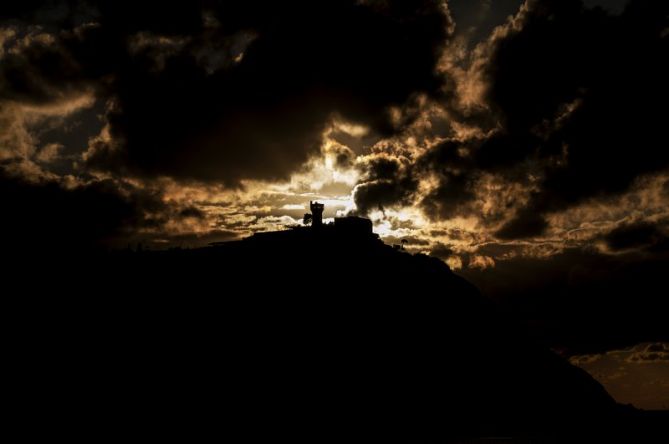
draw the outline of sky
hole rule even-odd
[[[359,215],[371,218],[377,233],[388,243],[407,241],[407,250],[438,257],[519,318],[543,321],[544,338],[554,337],[575,356],[602,356],[596,362],[610,362],[609,353],[628,349],[634,342],[668,340],[660,316],[668,307],[665,277],[669,256],[669,153],[668,148],[669,4],[648,0],[500,0],[460,1],[338,0],[270,2],[53,0],[9,2],[0,6],[0,189],[4,243],[33,249],[48,245],[74,248],[143,246],[147,248],[194,247],[300,224],[311,199],[326,204],[325,217]],[[587,343],[565,339],[578,330]]]
[[[601,382],[612,397],[620,403],[641,406],[645,409],[652,410],[669,410],[669,378],[667,378],[667,371],[669,356],[669,343],[642,343],[634,346],[619,350],[612,350],[602,354],[584,355],[572,357],[571,362],[587,371]]]

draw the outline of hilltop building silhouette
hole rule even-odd
[[[378,234],[373,233],[373,225],[370,219],[355,216],[335,217],[334,222],[323,224],[323,214],[325,205],[316,201],[310,201],[310,208],[313,213],[306,213],[303,220],[305,225],[311,224],[311,227],[305,226],[295,226],[290,230],[266,232],[259,232],[252,235],[248,240],[273,240],[277,241],[284,240],[289,238],[294,240],[303,239],[318,239],[322,241],[329,238],[342,240],[345,239],[359,241],[370,240],[376,242],[380,242]]]
[[[312,227],[316,228],[320,228],[322,225],[322,217],[324,209],[324,204],[316,202],[310,201],[310,208],[312,216]]]
[[[370,219],[353,216],[347,216],[345,217],[336,217],[334,221],[334,230],[340,234],[363,235],[369,235],[373,234],[373,225]],[[310,201],[310,206],[311,214],[306,214],[304,220],[306,221],[310,221],[312,228],[319,229],[324,226],[322,217],[324,211],[325,205],[316,201]],[[327,227],[333,227],[330,223]]]
[[[373,225],[371,220],[366,218],[351,216],[335,218],[334,226],[335,230],[344,233],[363,235],[373,235]]]

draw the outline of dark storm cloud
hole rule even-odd
[[[286,178],[320,150],[323,132],[334,116],[369,128],[377,138],[395,131],[387,107],[401,105],[416,94],[437,95],[442,81],[435,68],[442,48],[450,36],[451,23],[445,3],[438,1],[347,1],[235,2],[219,1],[137,2],[56,0],[46,1],[5,2],[0,9],[0,124],[13,146],[0,146],[3,195],[9,196],[3,208],[5,233],[26,232],[23,242],[53,244],[72,242],[88,245],[149,229],[157,229],[172,221],[208,225],[201,209],[165,203],[161,192],[141,185],[156,177],[208,181],[235,187],[243,180]],[[57,131],[37,126],[47,122],[41,113],[47,108],[53,121],[73,112],[64,106],[86,108],[77,118],[90,123],[77,134],[88,136],[98,130],[83,154],[81,140],[63,144],[64,123]],[[342,145],[334,155],[335,167],[350,167],[355,155]],[[48,227],[37,226],[46,215],[54,219]],[[76,186],[64,185],[74,173]],[[139,180],[128,186],[128,176]],[[229,235],[222,231],[215,238]]]
[[[669,238],[663,230],[661,225],[657,223],[640,222],[638,223],[621,225],[604,236],[604,240],[606,244],[611,250],[616,251],[639,249],[669,249]]]
[[[341,169],[346,169],[351,167],[354,163],[356,157],[354,152],[349,148],[343,145],[336,144],[328,148],[328,154],[331,154],[334,158],[334,166]]]
[[[411,196],[417,191],[418,181],[414,176],[409,159],[396,158],[391,156],[378,155],[365,158],[359,166],[363,172],[362,182],[356,186],[353,193],[353,198],[359,213],[365,215],[374,210],[395,205],[409,205]]]
[[[94,88],[99,97],[110,101],[106,117],[111,139],[96,142],[87,154],[86,163],[91,169],[119,171],[140,176],[166,176],[219,181],[235,186],[242,179],[284,179],[320,148],[322,133],[332,113],[370,126],[382,135],[393,131],[386,109],[389,105],[402,105],[413,93],[437,94],[441,82],[434,69],[442,46],[447,42],[450,23],[445,5],[437,1],[404,2],[396,1],[324,1],[316,2],[298,1],[278,3],[254,2],[86,2],[85,7],[73,2],[50,2],[42,9],[11,7],[2,14],[21,33],[21,22],[9,17],[41,23],[46,31],[77,22],[67,11],[89,10],[90,23],[52,33],[6,55],[0,75],[4,99],[46,102],[70,89]]]
[[[197,207],[189,206],[190,207],[186,207],[179,211],[179,216],[183,217],[184,218],[189,218],[202,219],[205,217],[205,213]]]
[[[61,254],[66,256],[79,251],[125,247],[129,241],[146,242],[161,238],[182,242],[189,240],[186,235],[175,235],[164,228],[168,224],[186,224],[190,221],[202,222],[206,215],[199,208],[165,199],[163,188],[138,185],[113,179],[90,179],[85,181],[69,178],[39,175],[29,176],[18,174],[9,161],[0,163],[0,199],[3,216],[0,220],[0,233],[5,251],[20,254],[33,254],[36,250],[47,256]],[[223,230],[214,230],[207,234],[207,239],[216,240],[233,237],[230,232]],[[197,237],[196,233],[189,236],[193,239]]]
[[[442,220],[468,213],[464,206],[476,197],[471,183],[476,174],[470,159],[460,154],[459,149],[467,145],[461,142],[446,141],[431,149],[417,160],[414,174],[419,177],[425,174],[434,174],[438,180],[438,185],[427,195],[423,198],[420,204],[426,215],[434,220]]]
[[[69,47],[79,45],[81,41],[79,33],[69,31],[60,33],[57,37],[41,31],[16,29],[12,31],[12,37],[6,41],[0,69],[0,100],[36,105],[45,105],[92,87],[95,80],[89,77],[91,73],[86,71],[79,61],[75,60]]]
[[[440,220],[472,215],[472,204],[478,197],[475,181],[483,174],[493,174],[528,191],[528,199],[511,202],[506,213],[516,215],[499,229],[498,236],[505,239],[530,237],[542,234],[548,226],[546,216],[595,198],[617,196],[628,190],[634,181],[645,174],[662,171],[669,167],[665,124],[669,119],[669,88],[666,81],[669,76],[669,5],[665,2],[634,0],[619,15],[597,6],[590,8],[578,0],[529,0],[518,14],[480,46],[467,76],[454,76],[461,82],[476,80],[484,93],[482,98],[488,113],[470,112],[466,122],[481,129],[476,136],[456,139],[428,148],[411,169],[417,177],[430,176],[438,182],[432,192],[421,196],[420,204],[431,219]],[[453,116],[468,116],[455,108]],[[454,154],[463,150],[467,153],[463,158]]]
[[[578,1],[541,1],[533,4],[519,32],[513,33],[498,43],[488,68],[490,81],[489,99],[503,118],[504,130],[482,147],[478,154],[481,165],[487,168],[503,168],[528,160],[543,164],[541,189],[511,224],[529,227],[516,233],[520,237],[540,233],[541,224],[536,216],[567,208],[588,198],[623,193],[639,175],[661,170],[669,165],[663,126],[669,116],[665,104],[669,98],[669,89],[665,80],[669,75],[669,42],[663,33],[668,24],[669,5],[661,2],[632,1],[621,16],[611,16],[598,9],[584,9]],[[546,121],[553,121],[551,129],[545,130]],[[564,162],[550,161],[563,156]],[[513,230],[505,230],[502,234],[513,234]]]
[[[505,18],[516,13],[519,7],[524,2],[521,0],[450,0],[449,5],[455,21],[457,25],[457,33],[470,38],[472,43],[476,43],[486,38],[494,27],[498,26],[503,22]]]
[[[415,159],[401,158],[389,156],[378,156],[366,159],[358,165],[363,173],[353,198],[359,211],[363,214],[380,206],[409,205],[418,190],[420,179],[429,175],[437,178],[438,186],[431,190],[419,203],[426,215],[434,220],[448,219],[465,213],[463,206],[476,197],[472,188],[473,171],[471,161],[461,156],[457,150],[465,145],[460,142],[447,141],[438,145]]]
[[[548,226],[548,224],[542,214],[536,211],[532,208],[523,208],[515,214],[513,218],[506,223],[495,233],[496,237],[502,240],[508,240],[531,237],[541,235]]]
[[[430,256],[436,257],[445,260],[453,256],[454,252],[451,248],[446,245],[439,243],[433,247],[430,251]]]
[[[151,217],[151,213],[164,213],[167,209],[158,196],[152,193],[121,185],[110,180],[105,180],[71,186],[50,180],[29,183],[25,179],[9,176],[0,170],[0,196],[3,208],[3,216],[0,224],[5,246],[11,250],[19,248],[31,251],[33,247],[46,248],[55,248],[72,249],[98,247],[138,228],[155,226],[161,222]]]

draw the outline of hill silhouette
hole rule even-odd
[[[435,258],[407,253],[384,244],[368,231],[325,226],[256,235],[244,240],[199,249],[85,254],[56,262],[45,255],[33,260],[44,263],[39,277],[16,274],[27,293],[45,296],[31,304],[21,336],[31,345],[19,347],[26,363],[19,371],[33,382],[27,392],[38,393],[50,401],[40,407],[53,412],[52,430],[88,437],[165,436],[200,438],[211,435],[236,442],[288,441],[303,442],[455,442],[461,439],[506,436],[545,439],[541,442],[613,441],[659,430],[657,419],[617,404],[591,376],[531,341],[513,323],[500,316],[495,306],[472,286]]]

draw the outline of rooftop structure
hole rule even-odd
[[[312,218],[312,227],[319,228],[323,225],[322,221],[322,217],[324,209],[324,204],[319,203],[310,201],[310,207]]]

